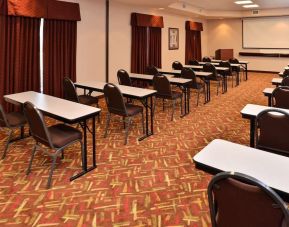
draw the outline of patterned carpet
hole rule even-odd
[[[25,173],[30,157],[33,140],[29,138],[11,145],[6,159],[0,162],[0,226],[101,226],[105,227],[110,226],[120,227],[125,226],[195,226],[210,227],[210,220],[206,190],[211,175],[195,169],[192,157],[214,139],[219,138],[247,145],[249,144],[249,122],[241,118],[240,111],[247,103],[267,105],[267,99],[263,96],[262,91],[265,87],[271,87],[271,79],[277,75],[250,73],[248,82],[242,82],[240,86],[232,89],[230,82],[228,93],[217,97],[215,87],[212,88],[212,101],[208,104],[195,107],[195,95],[191,101],[191,114],[183,118],[179,118],[179,108],[176,112],[174,123],[170,121],[170,111],[167,107],[164,113],[160,104],[158,105],[155,120],[155,135],[141,142],[136,141],[142,131],[139,117],[134,122],[127,147],[123,145],[124,134],[123,125],[117,119],[112,123],[108,138],[103,139],[105,110],[102,115],[101,124],[97,126],[97,158],[98,168],[90,173],[73,182],[68,181],[71,176],[80,171],[81,167],[79,146],[75,146],[65,150],[65,160],[59,160],[53,178],[53,187],[49,190],[45,190],[51,160],[40,152],[36,156],[33,164],[32,173],[27,177]],[[1,133],[1,148],[5,140],[5,134]],[[102,101],[101,107],[106,108]]]

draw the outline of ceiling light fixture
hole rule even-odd
[[[244,8],[258,8],[260,6],[256,4],[251,4],[253,5],[243,5]]]
[[[250,0],[245,0],[241,1],[235,1],[235,4],[243,5],[244,4],[250,4],[254,3]]]
[[[164,10],[164,8],[157,8],[160,10]]]

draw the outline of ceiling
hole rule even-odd
[[[239,5],[238,5],[233,2],[237,0],[184,0],[181,2],[185,2],[188,3],[193,6],[207,10],[248,10]],[[281,8],[285,8],[289,7],[289,0],[252,0],[252,1],[260,6],[259,9],[270,9]]]
[[[223,10],[221,11],[228,10],[247,10],[240,6],[235,4],[234,1],[236,0],[117,0],[117,1],[129,4],[154,7],[168,7],[170,4],[182,2],[190,4],[192,6],[206,10]],[[260,5],[260,9],[268,9],[285,8],[289,7],[289,0],[251,0],[255,3]]]

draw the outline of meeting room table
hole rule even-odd
[[[284,156],[249,147],[223,140],[218,139],[214,140],[197,154],[192,158],[197,168],[209,173],[214,174],[221,172],[237,172],[248,175],[259,180],[271,188],[282,197],[285,201],[289,202],[289,182],[288,178],[289,166],[289,158]]]
[[[178,86],[182,91],[184,99],[185,99],[184,104],[184,110],[185,108],[184,114],[180,117],[183,117],[189,114],[190,110],[190,89],[188,86],[192,81],[191,79],[177,78],[169,76],[167,77],[170,83],[170,84]],[[153,77],[152,75],[142,74],[130,73],[129,75],[131,79],[135,80],[139,80],[149,82],[151,83],[153,81]]]
[[[101,111],[101,109],[73,102],[63,99],[47,95],[32,91],[29,91],[20,93],[7,95],[4,96],[5,101],[15,105],[19,105],[23,106],[25,102],[30,102],[33,104],[45,115],[68,124],[72,124],[81,123],[83,131],[83,142],[84,146],[82,154],[82,171],[69,179],[72,181],[80,177],[89,172],[97,167],[96,162],[96,136],[95,119]],[[92,163],[93,161],[92,167],[88,168],[87,161],[87,123],[89,119],[92,119]]]
[[[121,85],[117,85],[124,97],[130,98],[133,99],[140,100],[142,104],[145,108],[145,116],[146,114],[145,121],[145,135],[138,139],[141,141],[145,139],[154,134],[154,126],[153,105],[153,97],[156,95],[157,91],[151,89],[147,89],[128,86]],[[87,90],[91,92],[94,91],[99,92],[103,92],[104,88],[104,86],[108,83],[96,81],[83,81],[81,82],[76,82],[74,87],[78,88],[83,89],[85,95]],[[150,121],[149,118],[149,109],[150,111]],[[150,122],[150,131],[149,128],[149,120]]]
[[[283,79],[284,78],[273,78],[272,81],[272,85],[274,85],[278,87],[279,86],[281,86]]]
[[[201,70],[201,71],[203,70],[203,66],[201,65],[184,65],[185,68],[191,68],[193,70]],[[230,68],[224,67],[215,66],[216,70],[220,73],[222,74],[220,75],[224,75],[225,72],[230,70],[228,69]],[[227,76],[224,76],[225,81],[224,82],[224,92],[227,92]],[[239,72],[237,72],[236,83],[237,87],[239,84]],[[216,63],[214,64],[218,64],[220,63]]]
[[[263,91],[264,96],[268,98],[268,106],[272,106],[272,98],[273,90],[274,92],[275,88],[265,88]]]
[[[211,99],[210,78],[212,75],[212,73],[210,72],[194,71],[195,75],[201,79],[203,80],[206,85],[206,92],[205,103],[211,102],[210,101]],[[158,69],[159,72],[163,74],[173,75],[177,77],[180,77],[181,75],[181,70],[165,69]]]
[[[256,124],[255,123],[257,115],[264,110],[273,109],[282,110],[288,113],[289,113],[289,110],[287,109],[278,108],[267,106],[258,105],[252,104],[248,104],[241,110],[241,114],[244,119],[249,119],[250,121],[250,146],[253,147],[255,146],[255,129]]]
[[[248,78],[248,67],[249,61],[245,61],[239,60],[239,63],[241,66],[242,64],[245,70],[245,79],[247,82]],[[223,60],[218,60],[212,59],[212,62],[219,63]]]

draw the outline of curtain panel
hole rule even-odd
[[[132,35],[131,64],[131,72],[134,73],[141,73],[141,74],[145,73],[145,70],[148,64],[147,47],[148,42],[147,37],[148,39],[147,33],[147,29],[148,28],[144,27],[133,26],[132,29]]]
[[[0,84],[0,91],[1,103],[6,111],[11,111],[14,107],[4,102],[3,95],[22,92],[30,90],[38,92],[40,91],[40,39],[39,35],[40,31],[40,19],[33,18],[17,17],[7,16],[1,15],[0,18]]]
[[[76,58],[77,36],[77,21],[50,20],[45,20],[44,23],[44,93],[50,95],[63,98],[63,78],[68,77],[75,82],[76,78]]]
[[[162,32],[161,28],[153,27],[151,27],[149,31],[149,40],[150,44],[149,45],[149,65],[153,65],[157,67],[157,68],[161,68],[162,66],[162,53],[161,49],[162,45]]]
[[[163,17],[159,16],[143,14],[135,13],[131,14],[132,37],[131,68],[132,73],[145,73],[145,70],[148,65],[153,65],[157,67],[161,67],[161,48],[162,44],[161,35],[161,30],[164,26]]]
[[[190,60],[197,59],[195,60],[201,61],[202,57],[201,40],[201,31],[203,31],[203,27],[202,23],[187,21],[186,22],[185,26],[186,28],[186,40],[185,60],[186,64],[188,64]]]

